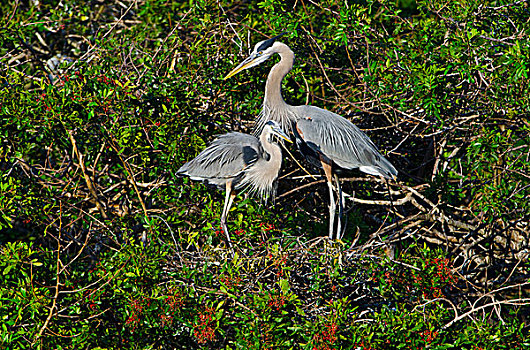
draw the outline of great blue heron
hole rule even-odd
[[[226,225],[226,219],[234,198],[236,195],[235,190],[248,189],[251,193],[255,193],[265,200],[274,193],[274,183],[281,167],[282,157],[280,146],[271,139],[273,134],[291,142],[278,123],[274,121],[267,121],[258,139],[254,136],[237,132],[227,133],[217,138],[194,159],[186,163],[177,171],[178,175],[188,176],[193,180],[200,180],[226,189],[226,193],[223,210],[221,216],[221,226],[227,237],[230,247],[231,241]]]
[[[341,221],[343,201],[338,178],[334,170],[335,168],[350,169],[358,168],[362,172],[373,175],[378,175],[388,178],[395,178],[397,171],[389,161],[381,155],[374,144],[367,135],[351,122],[338,114],[311,105],[292,106],[286,103],[282,97],[281,84],[284,77],[292,68],[294,60],[294,53],[287,45],[277,41],[281,35],[260,42],[256,44],[250,56],[234,68],[224,79],[228,79],[241,71],[258,65],[277,53],[281,58],[279,62],[274,65],[269,74],[266,82],[263,109],[257,124],[257,130],[261,129],[265,123],[271,120],[279,122],[283,129],[293,134],[300,150],[305,156],[322,167],[326,176],[330,197],[329,216],[329,238],[333,238],[334,224],[336,205],[333,193],[333,177],[337,185],[339,208],[336,238],[340,240],[341,232]]]

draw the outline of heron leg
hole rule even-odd
[[[337,174],[334,174],[334,176],[337,186],[339,209],[337,225],[336,240],[340,240],[342,236],[342,228],[343,206],[343,192],[342,192],[340,183]]]
[[[224,205],[221,217],[221,227],[225,233],[226,235],[229,246],[232,248],[231,240],[229,234],[226,224],[226,220],[235,195],[236,195],[232,188],[232,182],[227,180],[226,185],[226,193],[225,198]]]
[[[333,240],[334,226],[334,222],[336,210],[336,206],[333,194],[334,189],[333,188],[332,182],[328,182],[329,193],[330,197],[329,216],[329,238]]]
[[[326,177],[329,190],[330,199],[329,212],[329,238],[333,240],[334,227],[334,223],[336,208],[335,200],[333,194],[333,188],[332,179],[333,181],[331,164],[328,163],[321,158],[322,167],[323,167]]]

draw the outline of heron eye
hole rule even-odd
[[[258,55],[262,55],[263,53],[263,52],[261,49],[259,52],[258,50]]]

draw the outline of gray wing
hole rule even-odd
[[[261,145],[256,137],[245,134],[233,132],[221,136],[216,139],[194,159],[184,164],[177,172],[178,175],[186,175],[195,180],[203,180],[218,185],[222,185],[229,179],[234,179],[238,180],[246,169],[257,161],[259,157],[263,157],[263,150]]]
[[[341,168],[350,169],[357,168],[366,173],[374,175],[379,175],[389,178],[397,175],[397,171],[391,163],[381,155],[374,144],[363,131],[348,120],[337,114],[314,106],[300,106],[292,108],[299,118],[296,123],[296,128],[301,138],[313,151],[323,155],[332,161]]]

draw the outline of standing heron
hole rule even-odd
[[[200,180],[226,189],[224,205],[221,217],[221,226],[227,237],[228,242],[231,247],[231,241],[226,225],[226,219],[237,190],[246,189],[266,200],[270,196],[274,194],[275,182],[281,167],[282,157],[280,146],[272,140],[272,136],[276,135],[291,142],[278,123],[272,120],[265,123],[263,130],[258,139],[254,136],[237,132],[227,133],[217,138],[194,159],[184,164],[176,173],[182,176],[188,176],[193,180]]]
[[[336,238],[341,239],[341,224],[343,201],[339,180],[335,172],[336,168],[349,169],[357,168],[362,172],[372,175],[378,175],[388,179],[396,177],[397,171],[389,161],[381,155],[374,144],[367,135],[351,122],[338,114],[311,105],[291,106],[284,101],[281,91],[281,84],[283,79],[292,68],[294,60],[294,53],[287,45],[277,41],[281,35],[260,42],[256,44],[250,56],[234,68],[224,79],[228,79],[241,71],[258,65],[265,61],[274,54],[279,54],[281,60],[274,65],[268,75],[265,88],[265,94],[262,111],[257,124],[257,130],[261,129],[267,121],[273,120],[281,124],[282,128],[288,132],[293,134],[299,148],[303,155],[313,163],[317,163],[323,168],[328,184],[330,199],[329,213],[330,217],[329,226],[329,239],[333,238],[336,205],[333,193],[333,178],[337,185],[339,212],[337,223]]]

